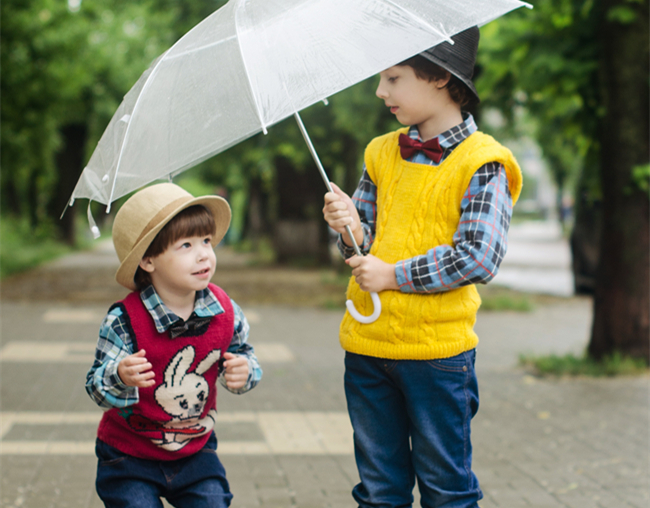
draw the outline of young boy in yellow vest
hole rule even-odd
[[[483,496],[471,467],[470,423],[478,408],[478,389],[474,366],[477,336],[473,330],[480,299],[474,284],[491,281],[505,253],[512,206],[520,194],[522,183],[521,171],[511,152],[487,135],[478,132],[471,115],[460,108],[479,98],[471,80],[480,36],[477,26],[451,37],[456,44],[443,43],[382,72],[376,94],[406,128],[373,139],[366,149],[364,173],[352,199],[337,187],[325,196],[324,216],[331,228],[340,233],[339,247],[353,271],[347,294],[361,314],[372,314],[372,303],[368,292],[380,293],[382,315],[372,324],[361,324],[346,313],[340,328],[340,342],[346,351],[345,391],[354,434],[356,460],[361,482],[353,488],[353,496],[361,508],[411,507],[413,490],[416,477],[423,507],[474,508]],[[365,255],[355,256],[344,226],[348,225]]]
[[[216,267],[215,247],[224,236],[230,223],[230,208],[225,200],[217,196],[194,197],[174,184],[164,183],[145,188],[128,199],[117,213],[113,227],[113,240],[120,263],[115,279],[132,293],[111,307],[101,326],[94,362],[87,375],[86,390],[94,401],[105,410],[99,426],[96,447],[98,462],[96,489],[106,507],[162,508],[160,499],[165,498],[176,507],[228,507],[232,498],[224,468],[216,454],[217,442],[215,433],[217,379],[229,391],[239,394],[252,389],[261,379],[262,373],[253,349],[248,343],[249,326],[239,306],[220,288],[210,282]]]

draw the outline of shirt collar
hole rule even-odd
[[[441,148],[448,148],[459,143],[478,130],[472,115],[467,112],[463,112],[463,121],[457,125],[437,136]],[[408,136],[419,141],[423,141],[420,136],[418,128],[414,125],[409,128]]]
[[[167,307],[158,294],[153,285],[149,285],[140,293],[140,297],[147,310],[153,319],[158,333],[164,333],[173,325],[183,320]],[[212,292],[207,288],[196,292],[196,294],[193,312],[188,321],[194,316],[201,317],[210,317],[218,315],[224,312],[223,308]]]

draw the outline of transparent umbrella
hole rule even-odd
[[[111,202],[157,179],[170,178],[217,154],[292,115],[297,119],[327,187],[332,189],[299,117],[299,111],[445,40],[474,25],[482,25],[514,9],[526,4],[517,0],[232,0],[192,29],[148,68],[124,98],[98,143],[71,196],[70,205],[79,197],[106,204],[109,212]],[[98,231],[89,212],[89,220],[97,236]]]

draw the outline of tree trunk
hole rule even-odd
[[[254,252],[259,249],[260,242],[265,232],[269,230],[270,226],[267,219],[265,221],[265,211],[268,211],[263,195],[262,183],[260,177],[252,177],[249,183],[248,197],[249,203],[247,213],[247,220],[245,230],[241,237],[245,236],[251,240]]]
[[[342,190],[352,196],[358,185],[361,175],[361,168],[359,162],[359,144],[353,137],[348,135],[343,138],[344,147],[343,152],[343,157],[345,168],[344,178],[343,182],[336,182]]]
[[[278,222],[275,226],[274,236],[277,259],[280,263],[284,263],[309,258],[321,265],[328,265],[329,259],[327,236],[321,211],[323,206],[323,196],[326,191],[318,170],[311,164],[301,171],[293,165],[291,161],[283,157],[277,157],[275,161],[276,175],[276,189],[278,200]]]
[[[54,192],[48,205],[49,215],[58,219],[66,207],[69,198],[84,167],[85,151],[87,128],[85,124],[71,124],[63,127],[60,131],[62,138],[62,147],[55,157],[57,173],[57,179]],[[67,209],[65,215],[57,223],[59,234],[62,240],[71,245],[75,244],[75,228],[74,221],[76,208],[72,207]]]
[[[16,216],[20,216],[22,211],[21,203],[19,197],[20,195],[14,181],[8,177],[2,181],[2,199],[4,207],[11,213]]]
[[[595,280],[598,269],[598,264],[602,226],[602,197],[600,189],[600,149],[593,143],[585,157],[582,170],[574,193],[574,223],[570,238],[570,243],[572,258],[572,269],[574,280],[574,290],[576,294],[594,295]]]
[[[634,166],[647,165],[650,158],[649,92],[648,79],[649,72],[648,1],[630,2],[618,0],[604,0],[600,33],[602,48],[601,64],[605,112],[599,134],[601,145],[601,173],[603,224],[594,300],[594,321],[588,353],[598,359],[616,352],[648,360],[649,351],[650,293],[650,202],[647,189],[633,179]],[[619,13],[634,11],[636,18],[631,21],[612,14]]]
[[[27,216],[28,214],[30,228],[34,231],[36,230],[39,224],[39,191],[38,187],[39,173],[37,169],[32,169],[29,176],[27,188]]]

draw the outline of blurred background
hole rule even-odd
[[[644,0],[547,0],[533,2],[534,10],[521,9],[483,27],[475,79],[482,101],[473,112],[480,129],[496,137],[514,152],[524,171],[525,188],[513,216],[513,231],[559,242],[570,277],[544,291],[566,296],[577,294],[594,296],[594,322],[588,353],[597,360],[617,352],[648,360],[648,273],[650,160],[648,116],[648,2]],[[226,2],[216,0],[2,0],[1,8],[1,171],[0,266],[3,280],[73,250],[93,248],[84,205],[79,203],[60,217],[78,178],[103,131],[127,91],[152,61],[195,25]],[[182,174],[175,182],[195,194],[216,193],[228,198],[233,209],[232,226],[222,246],[232,255],[272,266],[324,268],[333,280],[348,273],[332,249],[332,237],[321,215],[324,186],[292,118]],[[375,94],[376,80],[372,78],[306,110],[302,116],[331,179],[352,194],[361,175],[363,150],[370,139],[399,126]],[[102,206],[92,204],[103,238],[108,238],[115,206],[109,215]],[[522,276],[513,271],[502,283],[516,288]],[[528,258],[536,252],[534,245],[520,255]]]

